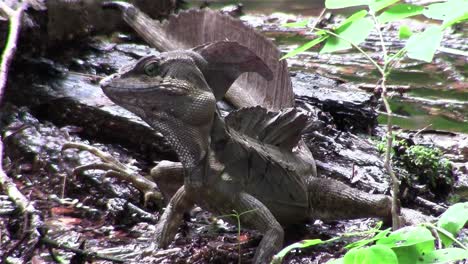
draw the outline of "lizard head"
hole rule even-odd
[[[212,93],[201,72],[190,55],[185,51],[172,51],[144,57],[135,63],[121,68],[119,72],[104,79],[100,83],[104,92],[112,101],[138,115],[152,126],[155,118],[163,121],[167,119],[177,119],[186,125],[195,126],[210,125],[215,108],[215,100]]]

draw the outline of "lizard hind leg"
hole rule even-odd
[[[315,178],[310,181],[308,186],[310,209],[310,217],[313,219],[330,220],[351,219],[371,217],[378,217],[386,220],[391,219],[391,200],[389,196],[378,194],[370,194],[351,187],[338,181],[330,179]]]

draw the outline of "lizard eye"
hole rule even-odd
[[[158,68],[157,64],[153,62],[154,63],[151,63],[145,66],[144,69],[145,74],[149,76],[153,76],[157,75],[157,72]]]

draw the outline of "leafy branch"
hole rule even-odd
[[[339,237],[334,237],[330,239],[326,240],[317,239],[305,240],[295,243],[285,248],[275,255],[271,264],[276,264],[281,263],[285,256],[294,249],[300,249],[312,246],[327,244],[343,240],[350,237],[363,236],[368,236],[362,239],[348,244],[344,248],[349,250],[342,258],[331,260],[327,264],[387,264],[410,263],[431,264],[452,262],[462,260],[468,258],[468,247],[455,238],[468,220],[468,202],[456,204],[447,209],[439,218],[436,224],[424,223],[418,226],[408,226],[392,232],[388,229],[384,230],[380,230],[381,224],[367,231],[351,233],[346,233]],[[439,239],[442,240],[442,247],[436,247],[434,242]],[[459,247],[452,247],[453,243]]]
[[[391,154],[393,134],[392,127],[392,113],[387,95],[387,78],[397,62],[406,55],[411,59],[422,60],[428,62],[432,61],[435,53],[439,48],[443,35],[443,31],[456,23],[468,20],[468,6],[465,0],[450,0],[446,2],[422,6],[401,3],[397,0],[326,0],[324,10],[311,28],[318,37],[284,55],[281,59],[289,58],[307,50],[325,41],[320,53],[329,53],[354,48],[364,55],[367,60],[371,62],[381,75],[377,85],[381,87],[381,96],[387,116],[387,122],[386,145],[384,166],[391,179],[392,193],[392,225],[394,230],[401,227],[399,212],[399,180],[392,167]],[[407,25],[400,26],[399,35],[401,39],[408,39],[405,46],[394,54],[390,54],[384,43],[384,33],[381,28],[385,24],[421,14],[430,19],[442,21],[439,26],[431,26],[422,32],[413,33]],[[348,17],[339,25],[331,30],[319,29],[315,26],[327,9],[338,9],[355,6],[366,6],[366,9],[360,10]],[[377,31],[384,63],[380,64],[359,46],[369,35],[373,29]],[[309,21],[304,21],[286,24],[287,27],[303,27],[308,25]],[[466,52],[455,50],[450,52],[468,56]]]

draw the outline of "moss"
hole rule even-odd
[[[447,198],[447,197],[453,188],[454,179],[453,181],[452,165],[450,161],[443,157],[443,153],[439,148],[412,144],[412,142],[401,138],[394,138],[394,142],[391,154],[394,164],[403,168],[410,173],[408,176],[402,179],[403,185],[410,186],[423,185],[434,194],[441,198]],[[385,153],[386,144],[385,139],[377,143],[377,148],[381,153]]]

